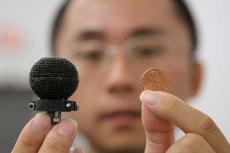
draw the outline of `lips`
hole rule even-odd
[[[125,127],[132,126],[136,121],[140,119],[141,114],[140,111],[134,110],[114,110],[116,111],[112,111],[103,115],[101,119],[105,122],[114,127]]]

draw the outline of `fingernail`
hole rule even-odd
[[[82,153],[82,150],[80,148],[76,148],[72,147],[69,152],[70,153]]]
[[[145,90],[147,91],[143,91],[140,96],[140,100],[143,102],[145,102],[149,104],[154,105],[160,101],[160,99],[159,95],[152,91]]]
[[[42,113],[39,113],[32,119],[31,124],[31,129],[35,132],[40,133],[44,132],[48,129],[49,125],[49,118],[46,114]]]
[[[61,122],[53,128],[60,134],[64,136],[73,136],[76,132],[77,128],[77,124],[74,120],[70,119],[68,119],[61,121]]]

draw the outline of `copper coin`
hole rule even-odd
[[[168,74],[164,70],[156,68],[151,68],[147,70],[146,70],[143,75],[142,78],[142,83],[144,90],[163,91],[167,91],[169,88],[170,84]]]

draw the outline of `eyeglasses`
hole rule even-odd
[[[104,42],[96,40],[90,40],[85,42],[77,43],[72,46],[65,51],[64,57],[68,59],[72,62],[76,64],[79,69],[80,73],[88,74],[89,75],[99,73],[104,73],[108,71],[114,61],[114,59],[119,53],[117,52],[121,51],[130,67],[135,70],[144,70],[150,67],[161,67],[168,63],[171,60],[178,60],[183,59],[190,54],[189,47],[191,47],[187,44],[181,44],[175,41],[170,40],[166,37],[153,36],[133,38],[124,42],[123,44],[119,45],[115,45],[109,44],[109,45]]]

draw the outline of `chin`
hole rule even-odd
[[[132,133],[134,132],[118,133],[114,133],[110,135],[104,136],[106,137],[101,137],[97,139],[92,140],[91,143],[92,147],[99,151],[97,152],[110,153],[142,153],[144,152],[145,144],[145,137],[144,133],[140,132]]]
[[[143,153],[144,152],[144,148],[139,148],[135,146],[119,146],[121,147],[112,148],[105,150],[104,151],[104,152],[109,153]]]
[[[119,142],[115,142],[111,145],[112,144],[104,144],[102,148],[102,145],[101,147],[97,147],[97,149],[99,152],[108,153],[143,153],[144,151],[145,145],[140,145],[140,143],[129,142],[125,142],[120,140]],[[121,143],[122,141],[122,145]]]

